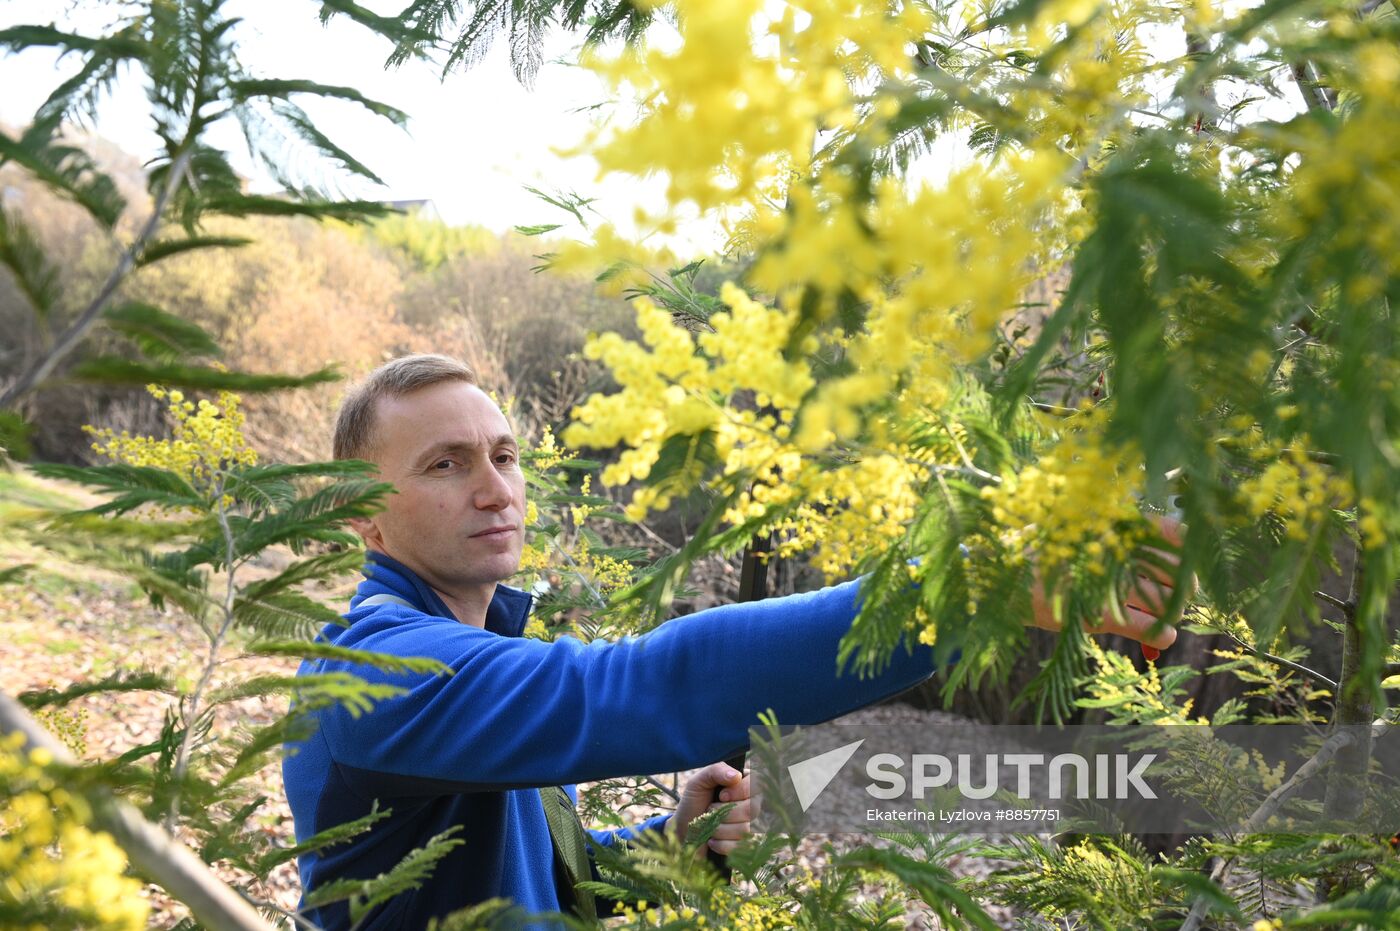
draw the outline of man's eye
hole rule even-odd
[[[496,460],[499,464],[510,464],[515,462],[515,454],[511,452],[502,452],[497,455]]]
[[[432,469],[440,471],[444,471],[452,467],[454,464],[452,460],[440,460],[432,466]]]

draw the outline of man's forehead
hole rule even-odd
[[[463,381],[430,386],[400,396],[381,398],[377,419],[381,437],[394,439],[401,448],[406,446],[415,451],[445,445],[473,446],[492,445],[505,441],[515,442],[512,425],[494,401],[477,387]]]

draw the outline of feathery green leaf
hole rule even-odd
[[[249,393],[258,393],[336,381],[342,377],[335,368],[326,368],[306,375],[254,374],[172,363],[153,364],[114,357],[95,357],[75,366],[71,374],[76,380],[112,384],[143,385],[153,383],[186,389],[203,390],[225,390]]]
[[[439,675],[451,675],[453,671],[450,666],[430,657],[409,657],[343,647],[328,643],[313,641],[261,641],[248,646],[247,653],[258,655],[296,657],[306,659],[322,659],[368,666],[388,673],[425,673]]]
[[[146,671],[137,673],[117,672],[98,680],[77,683],[65,689],[50,689],[26,691],[17,696],[19,702],[31,710],[52,707],[61,707],[77,699],[94,694],[133,691],[167,691],[173,687],[168,678],[154,672]]]
[[[165,363],[173,363],[181,359],[200,356],[217,357],[223,354],[216,341],[199,326],[153,306],[140,302],[129,302],[109,308],[104,315],[109,327],[132,340],[144,355],[153,360]]]
[[[46,139],[13,139],[0,131],[0,165],[12,161],[28,170],[51,189],[67,197],[87,211],[103,228],[112,229],[126,205],[111,178],[99,170],[89,155],[78,147]]]
[[[316,908],[335,902],[349,900],[351,921],[356,922],[376,906],[398,895],[420,887],[440,860],[466,842],[453,836],[461,830],[459,825],[430,838],[425,844],[402,859],[393,869],[370,880],[345,879],[328,882],[309,893],[304,899],[304,906]]]
[[[147,266],[172,256],[198,250],[214,248],[238,248],[253,243],[252,239],[234,236],[188,236],[184,237],[160,240],[148,243],[142,251],[137,261],[138,266]]]
[[[0,264],[9,270],[15,284],[41,319],[48,319],[60,291],[57,270],[48,263],[42,245],[24,223],[10,211],[0,209]]]

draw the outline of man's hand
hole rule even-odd
[[[684,842],[690,821],[710,811],[734,802],[734,807],[727,813],[707,845],[718,853],[727,855],[733,851],[741,839],[751,833],[751,820],[757,800],[751,796],[750,776],[743,776],[727,764],[722,762],[712,764],[699,772],[685,784],[678,806],[667,826]],[[718,803],[713,802],[714,789],[724,786]]]
[[[1140,642],[1147,659],[1156,659],[1159,651],[1172,645],[1177,637],[1176,628],[1166,625],[1150,637],[1146,634],[1158,620],[1172,596],[1172,574],[1163,567],[1143,566],[1146,575],[1139,574],[1123,605],[1124,625],[1109,611],[1105,611],[1098,625],[1084,627],[1089,634],[1117,634]],[[1060,629],[1041,584],[1038,579],[1033,594],[1033,609],[1032,626],[1053,631]],[[1160,533],[1173,548],[1180,546],[1183,527],[1179,521],[1166,517],[1157,517],[1155,522]],[[1173,567],[1180,563],[1175,551],[1159,550],[1163,562]]]

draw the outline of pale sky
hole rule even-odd
[[[532,90],[521,86],[511,72],[504,42],[497,42],[485,61],[442,78],[436,66],[418,61],[387,72],[383,66],[390,44],[342,16],[322,27],[316,0],[229,0],[227,11],[245,20],[238,28],[240,58],[250,72],[264,77],[306,78],[329,84],[349,85],[410,114],[407,133],[349,103],[298,98],[328,135],[385,179],[386,188],[347,188],[345,193],[380,200],[431,199],[448,223],[481,225],[502,232],[515,225],[565,222],[568,215],[538,200],[524,187],[570,190],[596,199],[595,210],[627,233],[635,207],[658,211],[663,204],[661,180],[612,176],[600,182],[591,158],[558,156],[554,150],[575,145],[607,107],[589,114],[584,109],[611,103],[609,91],[589,71],[559,62],[573,60],[580,38],[556,31],[546,43],[544,64]],[[0,122],[23,126],[48,93],[81,65],[76,56],[60,61],[49,51],[0,55]],[[130,78],[120,83],[112,100],[102,108],[97,133],[144,160],[158,151],[141,85]],[[96,18],[110,16],[116,0],[0,0],[0,28],[20,23],[57,23],[60,28],[96,34]],[[945,137],[911,169],[911,178],[936,180],[972,158],[958,133]],[[709,254],[721,248],[722,238],[715,223],[690,222],[666,242],[683,255]],[[253,167],[231,122],[212,133],[211,141],[233,153],[234,165],[262,191],[274,186]],[[1153,43],[1159,55],[1178,55],[1181,37],[1160,31]],[[359,0],[383,15],[398,12],[405,0]],[[1297,110],[1280,100],[1264,104]],[[578,235],[578,228],[566,226],[560,233]]]
[[[592,160],[562,158],[551,151],[580,141],[594,116],[576,111],[608,100],[608,92],[591,73],[573,66],[548,63],[553,59],[570,60],[578,38],[559,32],[546,44],[544,64],[532,90],[520,86],[511,72],[504,43],[497,43],[487,58],[465,72],[457,71],[442,80],[437,67],[415,62],[387,72],[382,66],[391,46],[342,16],[322,27],[315,0],[231,0],[227,10],[245,20],[239,28],[241,60],[250,71],[264,77],[307,78],[329,84],[349,85],[410,114],[407,133],[353,105],[298,98],[327,134],[383,178],[387,188],[366,187],[352,193],[377,200],[432,199],[447,222],[479,224],[502,232],[514,225],[563,222],[567,215],[534,198],[525,188],[564,189],[599,198],[595,208],[625,229],[636,205],[659,206],[661,185],[614,177],[598,184]],[[51,52],[40,50],[0,55],[0,120],[12,126],[24,125],[49,92],[81,65],[75,55],[58,62]],[[144,159],[158,151],[139,82],[127,79],[103,110],[97,133]],[[0,0],[0,28],[22,23],[51,23],[70,30],[94,32],[92,3],[72,13],[73,0]],[[235,166],[264,190],[273,186],[259,177],[230,124],[210,138],[235,154]],[[363,4],[384,14],[398,11],[402,0],[362,0]],[[691,233],[696,246],[714,248],[719,242],[705,229]]]

